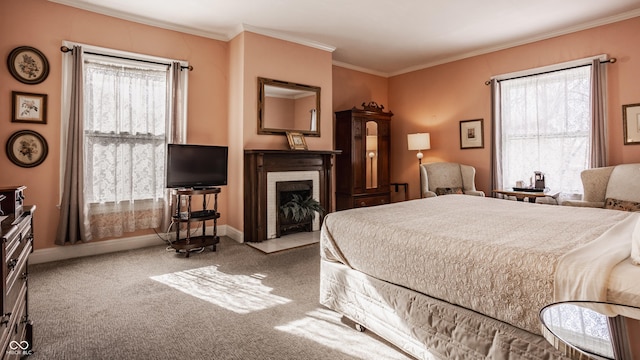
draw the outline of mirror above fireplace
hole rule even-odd
[[[286,134],[287,131],[298,132],[308,136],[320,136],[320,87],[300,84],[258,77],[258,134]]]

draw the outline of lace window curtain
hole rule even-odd
[[[64,163],[65,174],[73,169],[73,175],[63,181],[61,216],[56,244],[84,242],[97,238],[122,236],[126,232],[160,227],[168,223],[168,193],[165,188],[165,152],[167,142],[184,143],[186,118],[186,91],[188,72],[183,70],[179,62],[158,65],[85,54],[83,61],[73,62],[73,73],[80,73],[81,81],[70,82],[71,93],[79,94],[77,101],[71,101],[72,112],[69,118],[69,128],[81,129],[75,134],[69,133],[68,137],[63,136],[63,143],[80,143],[79,149],[67,149],[74,152],[80,157],[79,166]],[[76,190],[83,195],[81,200],[64,206],[64,199]],[[59,231],[70,228],[79,227],[78,231]],[[84,225],[80,227],[73,225],[74,221]],[[71,219],[64,214],[74,214]],[[73,113],[73,107],[80,110]]]
[[[88,60],[85,64],[85,158],[85,199],[88,205],[88,213],[92,236],[99,238],[120,236],[125,232],[159,227],[162,222],[164,203],[164,169],[166,141],[167,77],[167,66],[158,69],[109,64]]]
[[[579,173],[589,166],[591,123],[590,101],[591,97],[591,78],[589,65],[560,71],[508,80],[494,81],[494,113],[498,115],[494,127],[495,147],[494,151],[495,163],[500,164],[494,180],[497,187],[512,187],[519,179],[528,183],[535,169],[545,173],[546,186],[563,193],[581,193],[582,187]]]

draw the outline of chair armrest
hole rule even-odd
[[[463,192],[467,195],[472,195],[484,197],[485,195],[486,194],[482,191],[474,190],[466,190]]]
[[[423,194],[423,198],[435,197],[438,195],[434,192],[430,191],[425,191]]]
[[[604,202],[585,201],[583,200],[566,200],[561,203],[561,205],[565,206],[584,207],[600,208],[604,208]]]

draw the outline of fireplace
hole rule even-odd
[[[266,209],[267,222],[266,225],[266,239],[271,239],[280,237],[279,220],[279,203],[277,197],[278,192],[277,187],[277,183],[297,183],[299,182],[310,183],[310,193],[314,199],[320,201],[319,182],[319,175],[318,171],[274,171],[267,173],[267,179],[266,186],[267,190]],[[312,230],[316,231],[320,229],[320,224],[319,217],[316,217],[312,224]]]
[[[276,182],[312,182],[311,194],[327,212],[331,211],[331,185],[332,163],[333,156],[339,152],[334,151],[274,150],[245,150],[244,173],[244,242],[259,242],[278,237],[279,228],[278,219],[279,207],[276,203]],[[324,215],[316,216],[310,228],[314,231],[319,230]]]
[[[282,181],[276,182],[276,190],[275,209],[278,215],[276,218],[276,238],[293,233],[302,232],[309,232],[315,230],[313,227],[313,219],[309,218],[298,221],[284,216],[281,207],[286,204],[297,196],[303,199],[313,197],[313,180],[304,180],[302,181]],[[269,203],[267,206],[272,207]]]

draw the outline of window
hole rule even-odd
[[[534,171],[541,171],[545,174],[546,186],[556,191],[567,193],[579,193],[583,189],[579,173],[588,166],[590,129],[591,125],[590,102],[590,66],[501,81],[502,144],[503,184],[513,186],[519,179],[528,184]]]
[[[186,71],[181,71],[181,66],[169,60],[84,46],[82,77],[82,115],[79,123],[82,158],[78,183],[82,184],[81,223],[85,224],[86,239],[120,236],[125,232],[157,228],[163,224],[167,216],[167,192],[165,188],[165,156],[167,144],[171,142],[184,142],[176,133],[184,133],[184,120],[185,116],[178,111],[184,108],[186,97],[181,89],[186,87]],[[63,145],[67,140],[65,134],[68,125],[63,125]],[[175,77],[176,71],[185,73]],[[174,96],[177,91],[181,92],[180,96]],[[66,89],[65,94],[70,94],[70,90]],[[179,99],[179,104],[171,100]]]
[[[577,196],[582,192],[581,171],[588,168],[606,166],[606,68],[602,65],[616,60],[607,60],[606,54],[595,57],[495,77],[492,81],[493,125],[493,161],[492,184],[495,189],[514,187],[518,181],[523,181],[526,186],[533,185],[534,171],[545,173],[545,187],[559,192],[565,198]]]
[[[163,199],[164,195],[164,170],[167,128],[166,123],[167,93],[167,66],[159,68],[141,64],[120,64],[105,62],[103,58],[87,56],[85,61],[84,116],[85,184],[86,202],[97,203]]]

